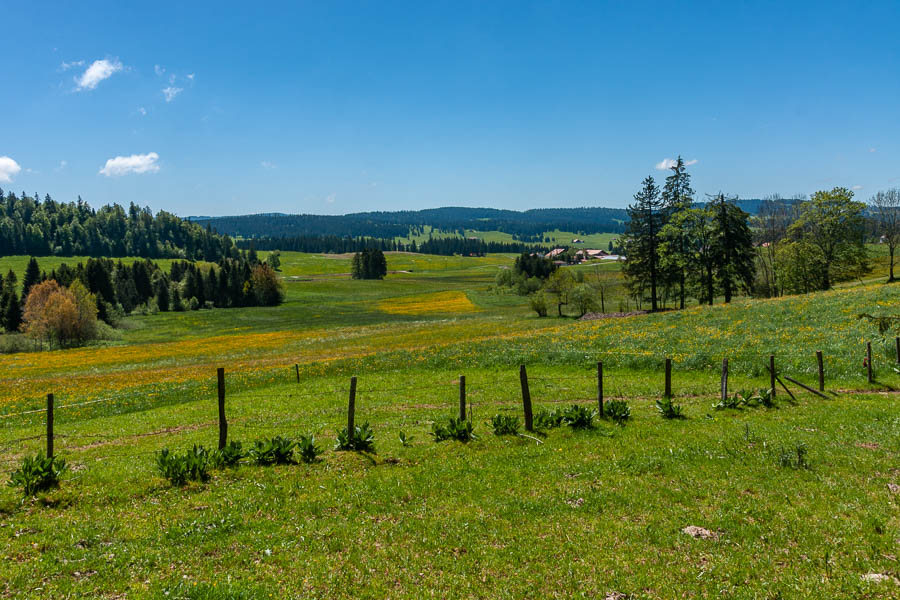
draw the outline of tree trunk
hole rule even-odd
[[[894,273],[894,252],[895,250],[893,246],[889,246],[889,277],[888,282],[892,282],[895,280]]]

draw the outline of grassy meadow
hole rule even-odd
[[[129,317],[120,339],[85,348],[0,356],[0,470],[7,472],[42,447],[44,395],[56,394],[56,452],[72,466],[60,489],[24,502],[12,487],[0,492],[0,597],[192,598],[579,597],[695,598],[900,598],[896,541],[900,535],[896,462],[900,429],[892,393],[900,384],[892,335],[883,338],[859,313],[895,314],[900,288],[870,281],[824,293],[595,321],[534,317],[523,298],[491,289],[498,269],[511,266],[514,256],[443,257],[390,253],[385,281],[350,281],[348,256],[281,253],[287,301],[280,307],[198,311]],[[216,470],[208,483],[173,488],[154,471],[154,451],[217,444],[215,367],[225,367],[229,437],[250,446],[255,438],[312,434],[327,452],[315,464]],[[494,414],[521,415],[518,365],[527,364],[535,409],[596,404],[596,361],[604,361],[606,398],[628,401],[633,417],[622,427],[603,420],[590,432],[558,428],[531,438],[494,436],[488,422]],[[774,407],[715,410],[722,358],[730,358],[730,390],[768,387],[765,363],[775,353],[779,371],[813,385],[816,349],[824,351],[828,401],[798,391],[795,403],[779,389]],[[336,430],[344,424],[349,376],[358,375],[357,422],[368,421],[375,431],[377,455],[332,451]],[[465,374],[477,440],[435,443],[428,434],[433,421],[455,414],[459,374]],[[688,418],[664,421],[656,412],[665,357],[674,359],[673,392]],[[863,361],[866,341],[873,341],[876,382],[868,384]],[[690,524],[709,530],[709,540],[681,533]],[[621,281],[615,265],[603,265],[598,276]],[[18,257],[0,259],[1,271],[21,262]],[[882,583],[863,580],[865,574],[887,575]],[[48,272],[54,259],[40,259]]]

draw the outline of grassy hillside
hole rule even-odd
[[[121,341],[111,346],[0,356],[0,469],[7,472],[42,447],[44,394],[56,394],[56,451],[73,466],[60,489],[23,502],[12,487],[0,490],[1,593],[9,597],[288,598],[323,597],[602,597],[615,591],[641,598],[708,597],[891,597],[900,587],[863,581],[865,574],[898,575],[893,549],[900,530],[895,497],[898,427],[890,389],[898,386],[892,337],[883,340],[859,312],[895,314],[900,287],[872,284],[819,294],[590,322],[532,317],[522,298],[489,290],[494,274],[513,257],[457,258],[391,254],[385,281],[350,281],[348,257],[284,254],[282,264],[289,300],[277,309],[248,308],[132,317]],[[216,470],[208,483],[173,488],[154,471],[154,451],[216,444],[215,367],[225,366],[229,437],[248,445],[264,436],[314,434],[326,453],[315,464]],[[596,360],[604,360],[606,400],[627,400],[633,416],[623,428],[604,420],[592,431],[551,430],[535,439],[493,436],[488,421],[493,414],[521,415],[518,364],[527,364],[535,409],[596,404]],[[716,410],[721,359],[730,357],[730,390],[767,386],[764,363],[773,352],[782,373],[813,383],[817,348],[825,352],[826,380],[830,401],[799,393],[795,404],[780,391],[774,407]],[[357,422],[369,421],[375,430],[377,455],[333,452],[335,432],[344,423],[349,375],[359,375]],[[477,439],[468,444],[431,441],[430,424],[455,412],[459,375],[464,373]],[[673,390],[688,419],[667,421],[657,415],[664,357],[674,359]],[[867,384],[861,358],[867,340],[875,342],[876,384]],[[690,524],[708,529],[714,537],[700,540],[681,532]]]

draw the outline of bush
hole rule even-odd
[[[454,417],[450,417],[445,425],[438,422],[433,422],[431,434],[437,442],[453,439],[465,443],[475,439],[473,432],[473,427],[472,422]]]
[[[257,440],[254,446],[249,453],[250,457],[256,464],[266,466],[278,464],[289,464],[293,462],[293,454],[296,442],[288,438],[283,438],[279,435],[269,439]]]
[[[530,308],[537,313],[538,317],[546,317],[548,313],[548,304],[546,298],[543,294],[537,293],[532,295],[530,301]]]
[[[545,409],[538,412],[533,418],[533,424],[536,429],[551,429],[560,427],[564,420],[564,416],[562,412],[557,410],[547,410]]]
[[[623,425],[631,417],[630,408],[626,402],[621,400],[613,400],[606,403],[604,407],[604,414],[618,424]]]
[[[210,453],[210,463],[214,468],[233,467],[237,465],[246,455],[240,442],[236,441],[231,441],[222,449],[216,449]]]
[[[306,436],[302,435],[298,438],[297,447],[300,458],[304,463],[314,463],[323,452],[323,451],[320,447],[315,445],[315,439],[313,435]]]
[[[665,419],[683,419],[685,416],[681,405],[673,403],[672,399],[667,397],[667,398],[658,399],[656,402],[657,409],[661,417]]]
[[[61,475],[67,471],[66,461],[58,457],[47,457],[42,453],[38,453],[35,457],[24,457],[20,467],[12,473],[8,485],[12,487],[22,487],[24,496],[29,497],[36,493],[58,487]]]
[[[209,479],[210,456],[208,451],[202,446],[194,445],[192,449],[187,451],[182,455],[172,453],[165,447],[156,454],[156,462],[157,470],[173,485],[179,486],[183,485],[188,481],[199,481],[204,482]]]
[[[355,426],[353,435],[348,435],[348,431],[346,427],[337,433],[337,443],[334,450],[343,451],[362,451],[375,453],[374,442],[374,434],[367,421],[361,426]]]
[[[492,418],[491,422],[494,434],[498,436],[509,435],[518,435],[520,427],[520,422],[518,417],[510,415],[503,415],[497,414]]]
[[[562,413],[564,422],[574,430],[590,429],[594,427],[593,419],[597,415],[597,411],[586,407],[573,404]]]

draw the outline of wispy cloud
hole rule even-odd
[[[332,204],[334,203],[336,199],[336,194],[334,193],[330,193],[326,198],[326,203]]]
[[[54,171],[59,172],[63,170],[67,167],[67,160],[61,160],[59,164],[54,170]]]
[[[107,79],[116,73],[122,71],[124,67],[120,61],[116,59],[111,60],[105,59],[100,60],[95,60],[84,72],[81,76],[75,78],[78,91],[95,89],[100,82]]]
[[[262,168],[269,170],[272,170],[278,168],[276,167],[278,166],[271,162],[267,161],[262,161],[260,164]]]
[[[11,183],[13,177],[21,171],[21,167],[15,160],[8,156],[0,156],[0,182]]]
[[[189,80],[193,82],[195,75],[194,73],[190,73],[185,77]]]
[[[67,71],[71,69],[84,66],[85,62],[84,60],[77,60],[79,61],[62,62],[60,66],[60,71]]]
[[[154,65],[154,71],[158,77],[164,74],[166,70],[162,67],[159,65]]]
[[[145,116],[147,115],[147,111],[145,107],[141,106],[143,107],[138,107],[137,111],[141,116]]]
[[[669,170],[673,168],[677,163],[677,159],[665,158],[654,166],[658,170]],[[684,166],[690,166],[698,163],[698,159],[693,159],[684,162]]]
[[[868,152],[871,153],[875,153],[877,151],[876,148],[872,147],[873,148],[869,148]]]
[[[175,86],[170,86],[163,89],[162,92],[164,95],[167,103],[171,102],[175,97],[183,91],[183,88],[173,87]]]
[[[158,172],[160,168],[157,162],[159,155],[155,152],[151,152],[146,154],[135,154],[128,156],[117,156],[107,160],[105,165],[98,173],[108,177],[119,176],[133,173],[137,174]]]
[[[864,186],[860,185],[853,185],[851,189],[855,191],[857,191],[862,190]]]

